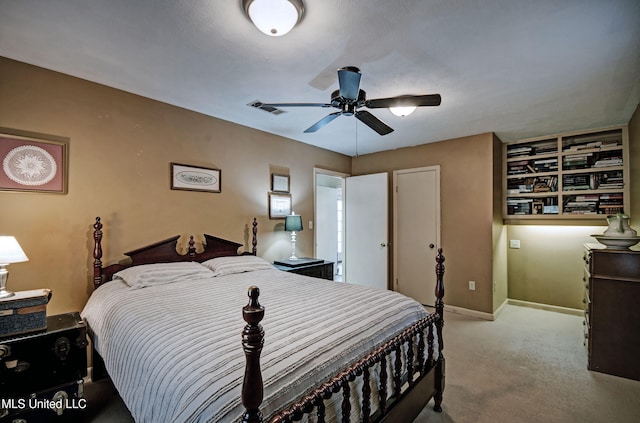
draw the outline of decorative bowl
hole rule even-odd
[[[605,246],[610,249],[627,249],[632,246],[640,242],[640,236],[630,237],[614,237],[602,235],[590,235],[596,239]]]

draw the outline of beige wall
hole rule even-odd
[[[317,166],[342,172],[350,172],[350,157],[289,140],[79,79],[9,60],[0,57],[0,127],[55,135],[69,138],[69,191],[67,195],[0,192],[0,233],[15,235],[31,261],[10,266],[9,290],[51,288],[54,293],[47,313],[53,314],[82,308],[90,291],[91,272],[92,224],[96,216],[101,216],[105,225],[105,264],[118,260],[121,253],[171,236],[208,233],[249,245],[245,229],[255,215],[259,223],[259,254],[269,260],[287,256],[290,251],[290,238],[282,229],[283,220],[268,220],[267,194],[270,189],[270,173],[275,170],[290,174],[294,210],[310,221],[313,215],[313,167]],[[170,161],[222,169],[222,194],[170,190]],[[312,230],[299,233],[297,248],[302,255],[313,255]]]
[[[445,257],[445,304],[489,313],[493,311],[492,281],[494,276],[492,267],[494,247],[493,243],[494,203],[493,197],[494,181],[494,135],[490,133],[360,156],[353,159],[352,174],[357,175],[388,171],[390,179],[393,170],[409,169],[440,164],[441,174],[441,244]],[[468,291],[468,280],[476,280],[476,291]]]

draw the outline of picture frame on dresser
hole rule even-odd
[[[51,135],[31,133],[19,131],[15,133],[6,131],[0,127],[0,163],[2,167],[0,173],[0,191],[27,192],[62,194],[68,194],[68,150],[69,142],[68,138]]]
[[[171,190],[177,190],[198,191],[214,193],[221,193],[221,169],[198,166],[176,163],[171,163]]]

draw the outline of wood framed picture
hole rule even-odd
[[[0,190],[7,191],[16,191],[66,194],[68,190],[68,139],[52,136],[51,139],[22,136],[0,133],[0,163],[2,167],[0,174]]]
[[[289,175],[279,174],[273,173],[272,176],[271,187],[272,191],[276,192],[280,192],[289,193],[290,189],[290,179]]]
[[[171,163],[171,190],[180,190],[197,191],[217,193],[221,193],[221,170],[219,169],[196,166],[176,163]]]
[[[269,193],[269,219],[284,219],[287,215],[291,214],[291,207],[292,199],[291,194]]]

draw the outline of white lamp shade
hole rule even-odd
[[[416,106],[403,106],[401,107],[390,107],[389,110],[395,115],[401,117],[407,116],[414,112],[416,108]]]
[[[28,261],[28,258],[20,246],[15,237],[11,236],[0,236],[0,264],[7,264]]]
[[[299,0],[245,0],[245,9],[248,15],[256,27],[262,32],[270,36],[282,36],[289,32],[298,22],[302,15],[302,2]]]

